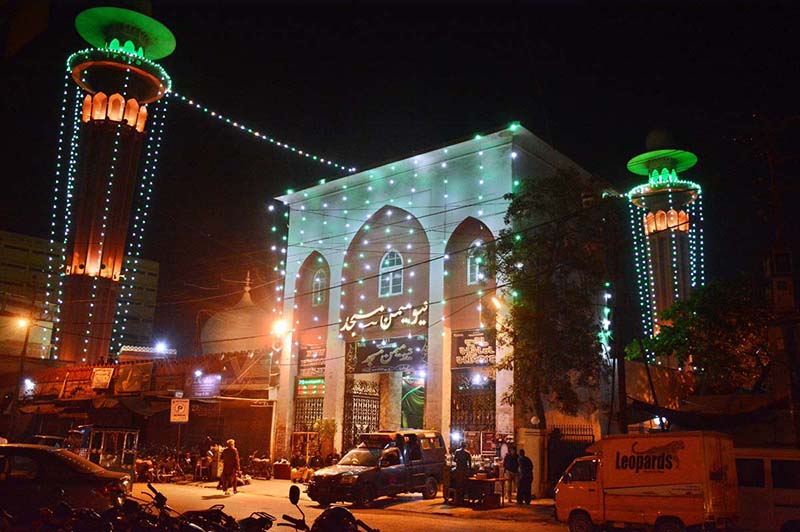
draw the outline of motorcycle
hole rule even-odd
[[[300,488],[293,484],[290,488],[289,495],[290,502],[296,507],[301,514],[301,518],[295,518],[286,514],[281,517],[287,523],[279,523],[279,526],[293,527],[295,530],[303,532],[359,532],[361,529],[365,532],[381,532],[377,529],[371,528],[362,521],[358,519],[346,508],[339,506],[330,507],[317,517],[310,529],[306,522],[304,513],[298,504],[300,496]]]
[[[232,516],[223,511],[224,505],[218,504],[204,510],[196,510],[179,513],[167,506],[165,496],[148,483],[147,486],[153,494],[144,493],[153,499],[151,505],[159,510],[160,519],[165,521],[174,528],[176,523],[185,530],[187,524],[191,525],[193,532],[197,532],[201,530],[205,532],[263,532],[270,529],[277,518],[265,512],[254,512],[248,517],[238,521]]]

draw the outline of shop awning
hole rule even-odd
[[[21,413],[28,414],[42,414],[40,415],[57,414],[63,412],[64,408],[58,407],[53,403],[42,403],[40,404],[36,404],[21,406],[19,409]]]
[[[149,400],[141,397],[120,397],[118,400],[121,404],[133,412],[144,417],[149,417],[163,411],[169,410],[170,406],[170,402],[166,401]]]

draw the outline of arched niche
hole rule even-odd
[[[92,120],[104,120],[106,117],[106,115],[108,100],[107,96],[102,92],[99,92],[94,95],[93,99],[92,110]]]
[[[313,251],[303,262],[295,279],[294,310],[294,326],[297,333],[297,338],[301,345],[324,345],[327,337],[327,326],[330,321],[329,316],[329,307],[331,279],[329,263],[318,251]]]
[[[416,217],[404,209],[386,204],[369,216],[363,223],[352,239],[345,254],[342,271],[342,318],[357,313],[370,312],[381,307],[387,312],[395,311],[402,306],[420,307],[429,298],[430,244],[424,228]],[[425,325],[405,325],[399,315],[388,329],[373,327],[347,332],[348,339],[358,337],[370,339],[422,334],[427,334],[427,316],[423,317]],[[381,290],[381,286],[391,285],[396,287],[400,283],[402,290]],[[397,266],[398,256],[403,266]],[[383,264],[388,259],[392,264]]]
[[[125,106],[125,110],[123,118],[129,126],[134,127],[137,121],[139,110],[139,104],[135,99],[131,98],[126,102]]]
[[[473,217],[466,217],[452,232],[445,248],[446,257],[444,263],[445,276],[444,289],[446,304],[444,311],[446,318],[446,325],[453,330],[478,328],[482,325],[489,328],[494,326],[495,318],[495,308],[490,301],[495,292],[496,280],[487,274],[490,247],[495,237],[484,223]]]

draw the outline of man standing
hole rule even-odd
[[[519,458],[514,448],[511,448],[505,456],[503,461],[504,475],[507,480],[508,489],[507,493],[509,498],[513,495],[514,491],[517,490],[518,483],[517,481],[519,469]]]
[[[464,501],[464,494],[466,486],[466,479],[471,475],[472,463],[471,455],[466,449],[466,444],[463,440],[454,454],[455,467],[454,476],[456,491],[456,505],[462,505]]]
[[[533,463],[525,454],[524,450],[520,448],[518,461],[519,471],[519,484],[517,490],[517,504],[530,504],[532,496],[531,495],[531,490],[533,478]]]
[[[232,486],[234,495],[238,492],[237,487],[237,474],[240,468],[240,459],[238,451],[235,447],[235,440],[229,439],[226,443],[227,447],[221,452],[221,459],[223,463],[223,469],[221,479],[221,485],[225,495],[229,495],[229,490]]]

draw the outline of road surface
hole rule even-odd
[[[450,508],[441,504],[441,499],[434,501],[423,501],[419,495],[405,495],[394,498],[382,498],[368,509],[352,509],[355,515],[371,527],[384,532],[435,532],[488,531],[492,532],[513,531],[565,532],[567,527],[552,520],[550,506],[520,507],[516,505],[508,505],[503,509],[483,511],[460,508]],[[241,488],[239,494],[226,496],[208,484],[158,484],[154,486],[167,497],[169,505],[179,511],[203,509],[215,504],[225,504],[225,511],[239,519],[246,517],[255,511],[265,511],[277,517],[279,522],[283,513],[299,518],[300,512],[288,501],[289,482],[277,480],[265,481],[256,481],[251,485]],[[309,524],[324,510],[303,492],[299,504]],[[137,483],[134,487],[134,495],[138,497],[146,487]],[[280,530],[292,530],[282,526]]]

